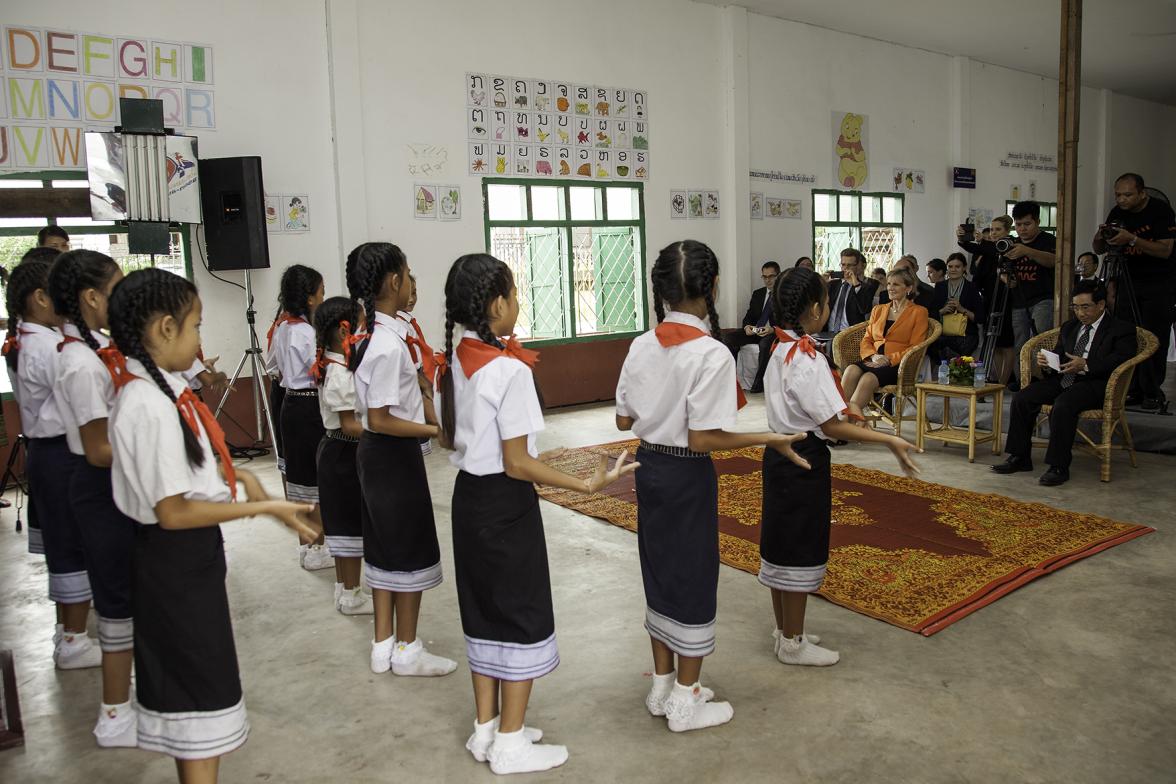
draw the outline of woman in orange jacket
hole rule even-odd
[[[909,297],[915,289],[916,281],[910,271],[904,268],[896,268],[887,275],[886,284],[889,302],[877,305],[872,309],[867,330],[861,341],[860,355],[862,359],[846,368],[844,373],[843,387],[849,402],[860,410],[870,402],[875,391],[880,387],[897,384],[899,363],[906,352],[926,338],[928,323],[928,311],[923,306],[915,304]]]

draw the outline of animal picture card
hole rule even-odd
[[[593,137],[595,123],[590,118],[584,117],[577,117],[573,123],[574,142],[577,146],[588,147],[594,146]]]
[[[282,200],[282,196],[267,196],[264,198],[266,227],[268,232],[281,232],[283,229],[283,222],[280,217]]]
[[[683,190],[674,190],[670,192],[670,219],[687,219],[687,204],[688,192]]]
[[[455,185],[443,185],[438,188],[440,197],[439,202],[438,215],[441,221],[456,221],[461,219],[461,194],[460,187]]]
[[[564,114],[572,112],[573,88],[570,84],[561,82],[555,82],[551,84],[554,98],[554,111]]]
[[[603,149],[608,149],[612,147],[612,124],[609,120],[603,119],[599,119],[595,121],[594,132],[594,146]]]
[[[623,89],[615,89],[611,91],[612,98],[611,115],[614,118],[628,118],[630,115],[631,100],[630,95],[630,91]]]
[[[485,108],[489,105],[488,94],[488,78],[485,74],[466,73],[466,98],[467,106],[473,108]]]
[[[719,191],[708,191],[704,193],[704,202],[703,213],[705,218],[710,219],[716,219],[720,217]]]
[[[592,108],[593,88],[586,86],[576,86],[574,89],[574,110],[576,115],[581,116],[591,116],[592,112]]]
[[[800,219],[802,216],[802,201],[785,199],[783,205],[784,217],[794,219]]]
[[[538,112],[548,112],[553,111],[554,101],[550,82],[540,80],[536,80],[531,83],[532,99],[532,108]]]
[[[553,115],[546,113],[541,113],[537,112],[531,116],[531,127],[535,142],[541,144],[554,143],[553,135],[555,130]]]
[[[763,201],[763,193],[752,192],[750,195],[750,217],[753,219],[763,219],[763,210],[764,206]]]
[[[551,177],[554,173],[554,151],[552,147],[544,145],[537,145],[533,147],[532,156],[534,163],[534,173],[538,176]]]
[[[481,176],[490,173],[489,144],[485,142],[469,142],[469,168],[468,173],[473,176]]]
[[[593,178],[593,155],[594,151],[590,148],[580,147],[574,148],[574,157],[572,166],[575,177],[586,178]]]
[[[832,116],[832,157],[833,179],[836,187],[847,190],[864,190],[869,182],[868,127],[868,117],[860,114],[833,111]]]
[[[611,91],[607,88],[597,87],[593,89],[593,113],[598,117],[609,117],[611,109]]]
[[[785,217],[784,212],[785,211],[784,200],[779,198],[766,197],[765,204],[767,216],[771,218],[781,218]]]
[[[524,111],[517,111],[512,113],[512,122],[511,127],[512,137],[515,141],[526,144],[531,142],[533,138],[532,133],[532,115]]]
[[[555,143],[562,145],[568,145],[573,143],[572,139],[573,135],[573,118],[567,114],[556,114],[554,119],[555,139]]]
[[[688,216],[692,219],[702,219],[704,216],[704,192],[700,191],[688,191]]]
[[[512,107],[518,110],[528,111],[531,107],[530,99],[531,97],[531,84],[526,80],[517,78],[512,80]]]
[[[283,231],[290,232],[304,232],[310,230],[309,217],[309,197],[305,194],[282,196],[282,209]]]
[[[925,190],[925,172],[921,170],[914,170],[902,168],[894,168],[892,174],[892,188],[894,192],[915,193],[923,193]]]
[[[612,151],[603,149],[595,151],[595,161],[594,176],[598,179],[611,179],[613,176],[613,168]]]
[[[436,199],[437,189],[435,185],[414,183],[413,188],[414,218],[434,221],[437,216],[437,208]]]
[[[514,173],[513,166],[513,152],[511,144],[495,144],[491,146],[491,170],[494,175],[503,176],[509,175]]]

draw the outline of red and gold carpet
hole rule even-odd
[[[929,636],[1029,582],[1073,562],[1150,532],[1155,529],[998,496],[971,492],[848,465],[833,464],[833,523],[829,566],[821,595],[830,601],[897,626]],[[713,453],[719,480],[719,526],[722,563],[755,574],[759,567],[758,543],[761,506],[761,447]],[[636,492],[631,474],[601,493],[590,497],[544,486],[539,492],[547,500],[635,532],[637,527]],[[624,448],[634,451],[638,442],[631,440],[569,450],[552,464],[572,474],[588,475],[599,454],[618,455]]]

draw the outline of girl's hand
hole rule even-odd
[[[616,481],[622,476],[632,472],[640,467],[640,463],[624,464],[628,457],[628,451],[624,450],[618,458],[612,468],[608,469],[608,459],[606,455],[601,455],[592,477],[586,481],[586,493],[595,493]]]
[[[267,492],[265,491],[257,477],[250,471],[239,469],[237,472],[237,477],[245,489],[247,500],[251,502],[262,502],[271,500]]]
[[[559,447],[553,449],[544,451],[539,454],[537,458],[540,462],[549,463],[565,454],[568,450],[564,447]]]
[[[811,469],[810,463],[805,459],[796,454],[792,448],[793,444],[806,438],[808,434],[781,434],[776,436],[768,445],[786,457],[798,466],[807,470]]]
[[[904,439],[895,436],[887,445],[898,462],[900,467],[907,476],[913,477],[920,473],[920,469],[914,461],[912,457],[912,453],[922,453],[922,450],[917,449],[914,445]]]
[[[311,543],[318,537],[318,533],[303,516],[314,512],[314,505],[274,500],[270,501],[266,513],[273,517],[296,533],[301,543]]]

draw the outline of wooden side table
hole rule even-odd
[[[976,446],[991,441],[993,454],[1001,454],[1000,446],[1004,385],[992,383],[980,387],[918,383],[916,387],[917,412],[916,416],[917,426],[916,447],[923,449],[925,438],[933,438],[948,443],[967,444],[969,462],[974,462]],[[978,431],[976,427],[976,417],[977,401],[990,396],[995,404],[991,431]],[[958,428],[951,425],[949,405],[951,399],[968,400],[968,428]],[[931,428],[926,418],[926,400],[929,395],[942,397],[943,403],[943,425]]]

